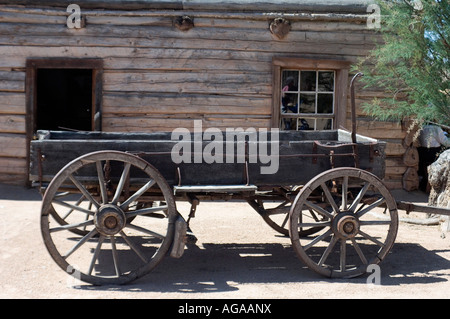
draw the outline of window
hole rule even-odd
[[[329,130],[344,126],[345,122],[347,90],[349,63],[345,61],[287,58],[274,58],[274,64],[272,127],[277,127],[283,130]]]
[[[286,130],[328,130],[333,128],[334,113],[335,71],[331,70],[282,70],[281,101],[281,119],[280,128]]]

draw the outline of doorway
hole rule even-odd
[[[103,61],[99,59],[51,58],[35,58],[27,60],[26,94],[27,98],[27,137],[31,140],[37,130],[67,130],[90,131],[101,131],[101,113],[102,91]]]
[[[72,130],[91,131],[93,122],[92,91],[92,81],[93,69],[49,69],[43,68],[37,70],[36,89],[36,125],[35,130]]]
[[[91,131],[102,131],[102,94],[103,60],[96,58],[87,58],[83,59],[73,58],[31,58],[26,60],[26,117],[27,161],[30,162],[30,152],[29,143],[35,136],[37,130],[68,130]]]

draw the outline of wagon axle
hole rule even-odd
[[[94,216],[94,224],[96,228],[99,233],[105,236],[110,236],[115,235],[121,231],[125,227],[126,223],[126,218],[125,214],[121,208],[116,205],[111,204],[107,204],[100,207]]]
[[[357,217],[351,212],[343,212],[334,217],[332,223],[332,227],[334,234],[342,239],[350,239],[355,237],[358,233],[360,228],[360,224]]]

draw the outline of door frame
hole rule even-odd
[[[102,106],[103,60],[98,58],[61,58],[57,57],[51,58],[28,58],[26,61],[26,78],[25,82],[26,106],[26,128],[27,162],[30,163],[30,142],[34,137],[33,135],[36,128],[37,94],[37,69],[93,69],[92,80],[92,131],[102,131]],[[29,173],[29,165],[27,165],[27,177]]]

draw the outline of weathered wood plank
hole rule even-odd
[[[0,91],[15,92],[24,92],[25,90],[25,72],[0,71]]]
[[[301,38],[292,38],[285,42],[269,41],[258,41],[227,39],[203,39],[194,41],[193,39],[173,39],[161,38],[149,39],[128,37],[128,38],[113,37],[77,36],[59,36],[47,35],[37,36],[31,35],[27,36],[21,35],[0,35],[0,44],[3,45],[20,42],[26,45],[39,46],[50,46],[105,47],[134,47],[147,48],[210,49],[219,48],[227,50],[263,52],[292,53],[299,54],[333,54],[338,56],[347,55],[353,57],[366,55],[372,47],[367,45],[341,43],[333,45],[326,43],[314,43],[306,42]]]
[[[143,116],[146,114],[190,114],[194,113],[201,114],[214,114],[265,115],[269,115],[271,111],[271,101],[270,97],[247,97],[239,95],[227,95],[223,96],[204,93],[205,94],[163,94],[159,93],[155,94],[148,93],[122,92],[104,92],[103,103],[104,114],[110,113],[121,114],[140,114]]]
[[[23,114],[23,116],[26,112],[25,107],[25,94],[21,93],[0,92],[0,114]]]
[[[0,176],[0,183],[3,183],[11,185],[24,186],[28,182],[28,178],[26,174],[11,174],[1,173]]]
[[[242,74],[204,73],[184,72],[146,73],[111,73],[105,72],[104,77],[104,90],[109,91],[148,91],[159,92],[182,93],[190,93],[205,92],[210,94],[214,93],[245,94],[254,95],[263,94],[270,95],[271,91],[270,74],[257,73],[253,74],[248,73]]]
[[[98,24],[103,25],[144,25],[171,26],[173,17],[165,16],[146,16],[145,12],[139,11],[132,15],[128,12],[124,11],[99,11],[95,12],[82,10],[90,25]],[[16,9],[0,7],[0,22],[18,23],[51,24],[65,25],[68,14],[61,10],[49,11],[42,10]],[[204,17],[196,15],[195,22],[195,27],[209,27],[257,29],[268,29],[268,22],[260,19],[244,19],[236,17]],[[292,30],[323,31],[347,31],[364,30],[366,26],[359,23],[324,21],[291,21]]]
[[[25,133],[26,131],[25,116],[23,115],[0,114],[0,132],[7,133]]]
[[[0,156],[7,157],[18,157],[25,158],[27,154],[26,138],[25,134],[12,134],[0,133]]]
[[[18,158],[0,157],[0,175],[7,174],[21,174],[25,175],[27,172],[27,162],[25,158]]]
[[[229,127],[231,128],[240,127],[247,128],[251,127],[258,128],[268,128],[271,120],[267,118],[251,118],[247,117],[235,118],[221,118],[205,116],[206,117],[196,117],[188,118],[185,116],[184,118],[167,116],[161,117],[157,117],[157,115],[150,115],[147,117],[133,117],[119,116],[112,114],[108,114],[103,117],[103,127],[105,132],[148,132],[171,131],[177,128],[186,128],[190,130],[194,130],[194,119],[201,119],[202,121],[203,128],[214,127],[220,128],[220,129]]]

